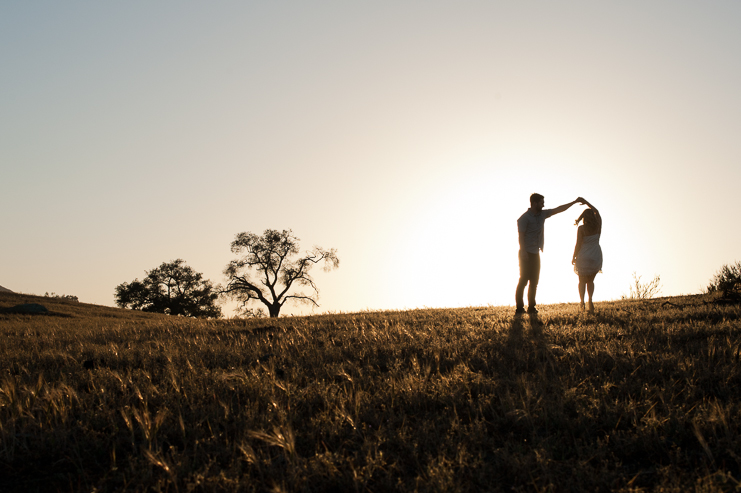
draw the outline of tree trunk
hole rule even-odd
[[[271,305],[268,305],[269,313],[270,318],[276,318],[279,316],[280,308],[281,310],[281,305],[277,303],[275,303]]]

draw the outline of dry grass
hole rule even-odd
[[[576,305],[545,305],[538,320],[512,317],[512,309],[495,307],[346,314],[247,321],[199,321],[0,292],[0,307],[34,301],[47,305],[52,314],[43,316],[0,314],[0,491],[693,491],[738,491],[741,474],[741,326],[739,305],[702,304],[704,297],[600,303],[594,316],[578,312]]]

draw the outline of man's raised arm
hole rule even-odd
[[[571,207],[573,205],[577,203],[582,203],[582,205],[585,201],[582,197],[578,197],[577,199],[571,202],[552,209],[552,214],[550,215],[554,215],[565,211]]]

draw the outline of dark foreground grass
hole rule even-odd
[[[575,305],[545,306],[538,319],[512,317],[512,309],[496,307],[347,314],[243,321],[198,321],[43,299],[51,315],[0,314],[0,491],[588,491],[737,491],[741,477],[741,327],[739,306],[706,303],[710,298],[691,297],[642,302],[598,303],[596,316],[580,313]],[[2,294],[0,307],[18,304],[19,296]]]

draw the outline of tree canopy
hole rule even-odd
[[[196,272],[181,259],[165,262],[158,267],[147,272],[147,276],[141,281],[136,279],[130,283],[125,282],[117,286],[115,290],[115,302],[119,307],[128,308],[150,312],[165,313],[193,317],[221,317],[221,309],[216,304],[219,294],[219,288],[214,286],[209,280],[204,279],[201,273]]]
[[[338,267],[339,261],[335,249],[327,250],[317,246],[299,257],[299,239],[293,235],[291,230],[276,231],[268,228],[261,236],[247,232],[239,233],[231,244],[231,251],[239,257],[230,262],[223,273],[229,278],[224,293],[241,301],[244,308],[253,300],[257,300],[267,307],[270,317],[277,317],[284,304],[289,301],[318,305],[319,291],[308,271],[315,265],[323,262],[325,272]],[[308,288],[307,292],[301,291],[288,294],[293,289],[298,287]],[[254,273],[256,280],[250,276]]]

